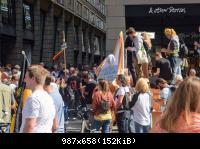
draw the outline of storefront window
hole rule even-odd
[[[1,0],[1,11],[4,12],[8,12],[8,0]]]
[[[14,0],[0,0],[0,9],[2,16],[2,22],[8,24],[14,24],[15,22],[15,7],[14,7],[15,5]]]
[[[24,12],[24,28],[30,30],[34,29],[33,28],[33,22],[32,17],[33,19],[32,14],[32,6],[28,4],[23,4]]]

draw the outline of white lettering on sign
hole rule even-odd
[[[168,14],[176,13],[180,13],[185,14],[186,12],[186,8],[174,8],[172,5],[171,7],[165,8],[157,7],[159,8],[154,8],[150,7],[149,12],[149,14],[159,14],[170,13]]]

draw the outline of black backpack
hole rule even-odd
[[[124,88],[125,94],[122,101],[122,105],[119,107],[118,111],[121,110],[129,110],[130,106],[129,105],[129,99],[130,95],[128,91],[127,93]]]
[[[182,38],[180,38],[180,43],[179,56],[180,58],[184,58],[188,56],[189,51],[188,48]]]
[[[109,111],[110,107],[110,104],[109,99],[103,99],[102,94],[101,96],[101,100],[99,106],[98,110],[99,108],[98,112],[101,114],[105,114]]]
[[[129,102],[130,108],[130,109],[133,108],[138,100],[138,98],[140,94],[141,93],[137,93],[135,94],[134,94],[130,103]]]

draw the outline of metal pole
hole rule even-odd
[[[66,61],[66,46],[64,49],[64,59],[65,69],[65,71],[67,67],[66,64],[67,66]],[[63,30],[63,43],[64,45],[66,41],[65,38],[65,32]]]

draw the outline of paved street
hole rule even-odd
[[[72,120],[67,123],[65,123],[65,125],[66,133],[81,133],[81,127],[82,121],[80,120],[76,120],[72,121]],[[113,129],[112,133],[117,133],[117,126],[114,126]]]

